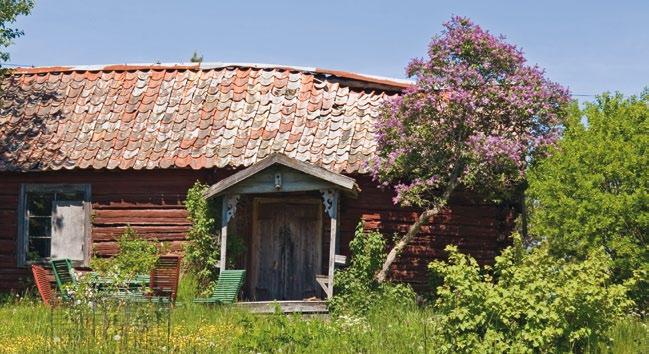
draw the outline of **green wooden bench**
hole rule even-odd
[[[246,270],[223,270],[219,276],[217,283],[210,297],[193,299],[195,303],[218,304],[231,304],[236,302],[238,294],[243,284]]]
[[[160,304],[171,305],[175,303],[171,298],[167,296],[155,296],[139,291],[129,292],[116,293],[111,296],[115,299],[120,299],[132,303],[141,303]]]

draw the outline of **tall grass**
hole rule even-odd
[[[109,316],[109,322],[99,322],[99,316],[95,320],[96,329],[105,330],[108,336],[97,330],[91,335],[91,320],[85,316],[85,326],[79,326],[79,317],[75,317],[68,309],[60,308],[52,310],[29,299],[0,305],[0,353],[40,353],[85,352],[94,353],[117,352],[234,353],[246,352],[327,353],[437,353],[438,344],[432,340],[435,329],[435,314],[428,309],[396,304],[383,304],[374,308],[366,317],[340,316],[257,315],[232,307],[197,305],[185,300],[171,311],[168,318],[158,318],[158,323],[145,311],[156,311],[155,307],[140,307],[127,312],[123,310],[105,313]],[[649,333],[646,322],[629,318],[611,329],[612,342],[595,344],[590,352],[597,353],[649,353]],[[133,320],[138,318],[153,321],[146,327]],[[180,291],[179,300],[191,295]]]
[[[649,353],[649,320],[642,321],[635,319],[629,319],[624,321],[619,322],[610,330],[609,335],[611,339],[611,344],[599,343],[593,352],[604,353]]]

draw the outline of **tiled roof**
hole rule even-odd
[[[12,170],[31,171],[84,168],[105,169],[130,169],[240,167],[248,166],[272,153],[276,152],[338,172],[366,173],[364,161],[374,152],[373,122],[379,113],[382,100],[408,86],[409,82],[343,72],[309,68],[251,64],[145,64],[80,67],[20,68],[3,81],[0,114],[0,171]]]

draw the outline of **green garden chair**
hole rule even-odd
[[[218,278],[217,283],[211,296],[204,298],[198,298],[194,299],[194,303],[219,304],[231,304],[236,302],[238,293],[243,285],[246,270],[223,270]]]
[[[72,261],[69,259],[60,259],[58,260],[51,260],[50,263],[57,287],[59,292],[63,295],[65,294],[63,287],[68,284],[73,284],[77,282],[76,274],[74,273],[74,269],[72,265]]]

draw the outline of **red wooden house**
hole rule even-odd
[[[197,179],[212,185],[209,196],[223,200],[223,244],[233,235],[241,238],[247,247],[237,266],[248,271],[244,297],[257,300],[278,299],[297,300],[328,295],[330,284],[321,289],[318,280],[327,285],[336,261],[345,258],[356,225],[361,220],[365,229],[378,229],[386,235],[405,231],[418,211],[394,206],[392,191],[378,188],[369,176],[365,163],[375,150],[373,122],[380,113],[381,102],[408,86],[408,82],[316,68],[245,64],[217,64],[155,65],[19,68],[4,80],[0,113],[0,291],[20,288],[29,277],[27,265],[50,258],[68,257],[81,264],[87,263],[91,254],[110,255],[116,252],[116,239],[129,224],[143,237],[169,242],[180,251],[189,224],[183,202],[187,190]],[[426,266],[433,258],[442,257],[445,244],[455,243],[482,262],[491,262],[510,229],[511,207],[473,203],[469,195],[455,195],[449,211],[438,217],[418,235],[395,264],[391,276],[421,289],[427,287]]]

